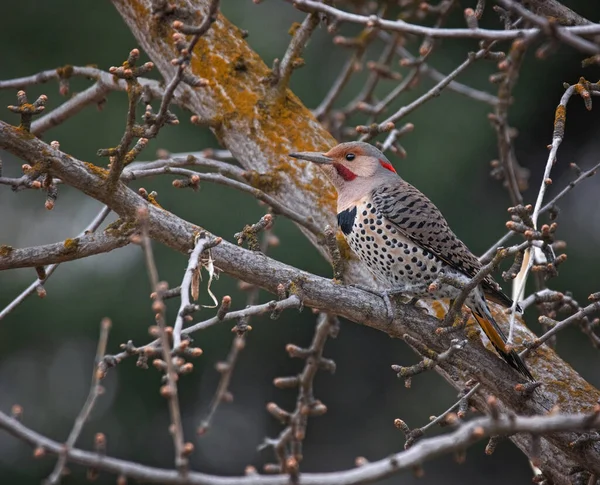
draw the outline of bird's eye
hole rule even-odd
[[[350,153],[346,154],[345,158],[347,161],[351,161],[355,159],[355,154],[353,153]]]

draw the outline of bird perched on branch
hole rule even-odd
[[[338,145],[325,153],[312,152],[292,153],[291,157],[308,161],[321,165],[338,191],[337,216],[338,224],[350,247],[377,277],[389,285],[391,290],[413,298],[456,299],[463,290],[447,284],[432,284],[441,273],[463,284],[468,283],[481,268],[481,263],[453,232],[437,207],[420,191],[402,179],[382,152],[372,145],[362,142],[349,142]],[[485,298],[507,307],[512,305],[511,299],[503,293],[493,277],[489,276],[467,296],[465,303],[500,356],[511,366],[529,379],[534,380],[524,363],[515,351],[507,348],[505,335],[492,316]]]

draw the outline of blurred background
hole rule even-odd
[[[131,339],[139,346],[150,340],[146,330],[152,322],[148,280],[140,247],[130,247],[61,266],[46,285],[47,298],[32,296],[0,323],[0,409],[7,413],[15,402],[23,406],[25,425],[56,440],[64,442],[87,395],[100,322],[104,316],[113,320],[108,353],[119,352],[119,344]],[[309,422],[304,451],[303,471],[332,471],[352,467],[358,455],[373,461],[403,449],[404,437],[391,423],[399,416],[412,428],[421,426],[456,401],[456,392],[433,372],[417,376],[408,390],[389,368],[391,364],[410,365],[418,360],[402,343],[376,331],[344,321],[338,338],[327,343],[324,354],[338,363],[336,375],[317,374],[315,395],[326,404],[330,412]],[[309,312],[286,311],[278,321],[256,317],[231,382],[234,401],[221,406],[207,435],[198,438],[194,431],[206,414],[219,378],[213,364],[225,358],[232,342],[231,322],[216,326],[194,336],[205,355],[194,361],[195,371],[179,381],[186,438],[197,446],[191,462],[195,470],[223,475],[241,474],[249,463],[259,468],[274,459],[271,450],[256,451],[266,437],[275,437],[282,428],[264,409],[270,400],[289,410],[295,406],[296,391],[274,389],[273,378],[299,372],[303,362],[288,359],[285,344],[308,345],[317,319]],[[441,208],[455,231],[475,253],[481,254],[504,233],[509,197],[498,181],[491,179],[489,162],[497,156],[496,136],[486,117],[491,107],[447,90],[403,120],[415,124],[415,131],[401,140],[408,153],[407,159],[391,158],[398,172],[428,195]],[[94,64],[103,69],[120,64],[137,43],[109,2],[24,1],[3,3],[0,33],[0,79],[24,76],[67,64]],[[173,468],[173,454],[166,401],[158,393],[161,375],[156,369],[140,370],[130,358],[108,373],[105,388],[77,445],[90,450],[95,432],[106,433],[108,454],[155,466]],[[563,92],[563,82],[576,83],[581,75],[594,82],[600,77],[598,67],[581,68],[581,55],[564,47],[542,62],[529,51],[515,93],[509,121],[520,132],[515,144],[518,161],[532,172],[525,201],[534,202],[551,140],[555,108]],[[44,193],[32,191],[14,192],[0,185],[0,244],[22,247],[54,242],[77,235],[100,209],[100,205],[62,186],[54,211],[44,210]],[[568,241],[568,258],[550,287],[571,292],[581,302],[600,288],[598,246],[600,242],[599,177],[584,182],[562,201],[558,237]],[[167,176],[137,184],[158,193],[162,206],[232,242],[234,233],[266,212],[249,197],[226,188],[204,184],[199,192],[174,190]],[[427,463],[421,484],[478,482],[487,484],[530,483],[532,475],[525,457],[507,440],[490,457],[483,454],[484,443],[470,448],[463,466],[446,457]],[[113,92],[101,112],[92,107],[45,135],[46,141],[59,140],[63,150],[83,160],[105,166],[95,151],[118,143],[125,123],[126,96]],[[258,6],[249,1],[222,0],[222,10],[229,19],[249,33],[248,41],[269,65],[286,50],[290,24],[305,17],[285,2],[273,0]],[[586,169],[597,162],[600,145],[600,115],[585,110],[582,101],[574,97],[568,107],[566,138],[560,150],[549,198],[575,177],[568,167],[571,161]],[[330,35],[321,27],[304,53],[306,65],[292,76],[291,87],[307,106],[316,108],[351,53],[332,44]],[[0,483],[36,484],[52,470],[55,458],[33,459],[31,449],[0,430]],[[278,217],[274,229],[282,244],[269,250],[271,257],[327,277],[331,268],[290,222]],[[182,124],[165,128],[140,159],[152,159],[158,147],[177,153],[218,146],[210,132],[188,124],[189,114],[180,112]],[[557,351],[595,386],[600,385],[599,355],[575,326],[560,333]],[[477,44],[473,41],[445,42],[436,48],[429,63],[445,74],[452,71]],[[155,245],[160,277],[174,287],[180,283],[186,264],[185,256]],[[0,272],[0,309],[36,278],[33,269]],[[487,77],[496,71],[495,63],[480,61],[457,80],[495,94]],[[246,294],[238,289],[237,282],[224,275],[211,286],[218,298],[231,294],[235,310],[245,305]],[[49,96],[48,111],[63,103],[56,82],[27,89],[30,101],[43,93]],[[600,5],[584,0],[564,2],[594,22],[600,17]],[[354,97],[367,76],[364,71],[353,77],[340,99],[341,105]],[[19,176],[21,162],[1,152],[5,176]],[[405,105],[433,84],[427,78],[414,90],[402,96],[393,107]],[[0,91],[0,107],[15,103],[15,91]],[[75,465],[68,483],[79,483],[86,471]],[[448,26],[463,25],[461,7],[450,16]],[[540,332],[534,308],[525,316],[533,331]],[[411,483],[418,480],[408,473],[386,483]],[[70,91],[83,90],[90,83],[73,78]],[[483,25],[496,27],[494,16],[488,7]],[[1,119],[18,124],[18,117],[4,110]],[[174,321],[178,301],[170,301],[169,321]],[[382,81],[381,94],[393,88],[393,81]],[[116,477],[101,475],[98,483],[114,483]],[[374,45],[367,58],[376,59],[380,45]],[[205,309],[195,319],[206,319],[215,312]],[[349,35],[357,30],[345,25],[340,33]],[[420,43],[408,44],[414,53]]]

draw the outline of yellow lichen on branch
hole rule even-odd
[[[271,160],[273,171],[287,175],[298,185],[305,176],[304,172],[305,164],[296,162],[290,163],[287,154],[290,150],[305,151],[327,150],[337,143],[335,139],[318,125],[312,114],[288,88],[282,97],[267,81],[271,71],[258,55],[250,48],[239,30],[221,15],[213,25],[211,34],[201,38],[195,48],[191,66],[194,74],[208,80],[209,99],[214,103],[222,118],[222,127],[215,130],[219,138],[223,138],[223,132],[240,125],[249,125],[249,135],[257,142],[263,153],[274,154],[277,158]],[[300,186],[304,190],[313,191],[321,196],[324,203],[334,208],[335,194],[332,187],[321,175],[312,180],[314,186]],[[219,39],[218,43],[214,42],[213,36]]]
[[[288,153],[295,151],[326,151],[337,143],[295,95],[288,88],[281,96],[281,90],[269,82],[272,72],[255,51],[247,43],[241,30],[219,13],[217,19],[199,40],[192,53],[190,73],[207,81],[207,86],[195,89],[182,85],[181,99],[185,100],[185,106],[197,116],[199,123],[211,128],[222,145],[229,149],[245,168],[291,182],[295,189],[277,196],[286,198],[288,203],[294,200],[297,206],[309,208],[319,206],[318,223],[325,226],[335,214],[335,192],[321,171],[302,162],[290,161]],[[170,61],[178,56],[173,37],[173,22],[177,20],[192,25],[199,25],[207,11],[209,2],[201,0],[178,0],[173,2],[174,11],[159,18],[150,14],[152,9],[150,0],[112,0],[144,49],[166,79],[170,79],[176,70]]]

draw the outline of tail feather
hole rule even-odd
[[[484,316],[479,310],[473,308],[473,314],[478,323],[494,347],[496,351],[508,364],[530,380],[535,382],[535,380],[523,361],[517,353],[513,350],[507,352],[506,343],[506,337],[491,315]]]

